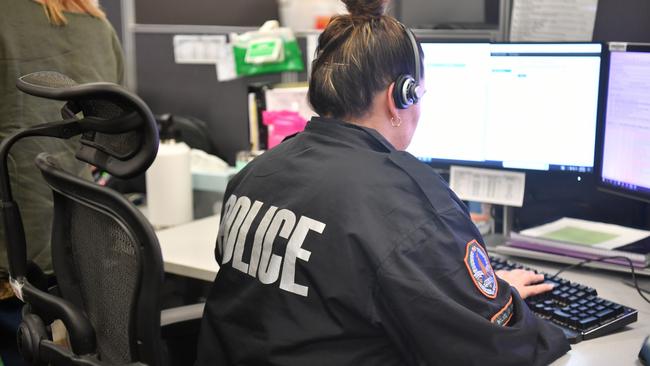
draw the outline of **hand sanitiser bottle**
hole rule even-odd
[[[185,143],[176,141],[173,130],[168,124],[163,123],[161,127],[161,141],[157,155],[153,163],[146,172],[147,208],[149,220],[155,228],[164,228],[192,221],[193,217],[193,200],[190,164],[190,149]]]

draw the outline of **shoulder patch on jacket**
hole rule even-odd
[[[498,290],[498,284],[496,276],[491,264],[488,256],[484,249],[479,244],[475,239],[466,244],[465,264],[468,270],[470,276],[479,291],[488,298],[493,299],[496,297]]]

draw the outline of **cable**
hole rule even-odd
[[[635,288],[639,294],[646,302],[650,303],[650,299],[645,296],[639,287],[634,265],[630,258],[623,256],[605,256],[591,259],[587,259],[571,265],[565,267],[561,269],[548,279],[556,279],[561,273],[571,269],[581,267],[588,263],[593,262],[606,262],[606,260],[616,259],[623,260],[627,263],[631,271],[631,275],[633,282]]]
[[[627,286],[634,288],[634,282],[626,278],[623,278],[621,282]],[[646,288],[641,284],[639,287],[641,291],[647,294],[650,294],[650,288]]]

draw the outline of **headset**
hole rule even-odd
[[[415,77],[408,74],[402,74],[396,79],[393,91],[393,99],[398,109],[406,109],[410,106],[418,103],[422,96],[423,92],[422,88],[420,86],[420,80],[421,62],[418,45],[414,35],[406,26],[400,23],[410,42],[414,59],[415,73]]]

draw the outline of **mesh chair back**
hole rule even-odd
[[[152,228],[140,212],[119,194],[110,189],[78,178],[60,169],[52,156],[42,152],[36,159],[36,163],[54,194],[54,210],[52,244],[53,264],[62,296],[84,310],[96,331],[98,354],[101,360],[110,363],[121,364],[139,361],[152,365],[161,365],[163,358],[161,354],[159,292],[163,274],[162,260],[158,243]]]

